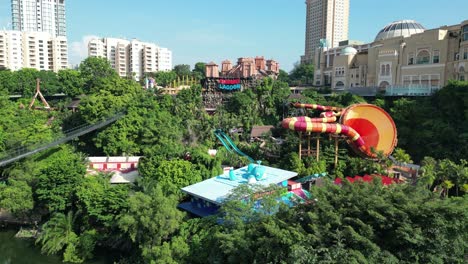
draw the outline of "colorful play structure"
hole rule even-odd
[[[313,104],[292,103],[293,107],[323,111],[318,118],[311,118],[307,116],[295,117],[287,118],[282,121],[282,127],[288,129],[299,132],[299,136],[301,141],[299,145],[299,152],[300,158],[304,153],[302,150],[302,133],[308,134],[308,151],[305,153],[311,153],[310,144],[311,135],[329,134],[335,138],[335,166],[338,159],[337,155],[338,151],[338,140],[342,138],[346,140],[353,150],[359,155],[365,158],[376,158],[379,151],[387,158],[393,151],[397,142],[397,132],[395,124],[393,120],[387,112],[381,108],[377,106],[369,104],[355,104],[343,109],[343,108]],[[320,137],[317,137],[317,147],[315,151],[318,161],[320,154]]]
[[[355,152],[364,158],[376,159],[379,152],[387,158],[392,154],[397,142],[397,133],[394,121],[383,109],[371,104],[357,104],[344,108],[311,104],[294,103],[293,107],[323,111],[318,119],[306,116],[286,118],[282,122],[282,127],[298,132],[301,139],[299,146],[299,155],[303,155],[302,146],[302,134],[306,133],[308,137],[308,146],[305,153],[310,155],[312,151],[310,145],[310,140],[313,134],[317,139],[317,147],[315,151],[318,161],[320,156],[320,134],[328,134],[335,138],[335,166],[337,162],[338,144],[338,139],[345,139]],[[240,150],[228,135],[218,129],[213,132],[224,147],[231,153],[235,153],[248,159],[251,164],[236,170],[232,169],[219,176],[182,188],[182,191],[191,196],[190,202],[180,203],[179,207],[194,214],[202,217],[215,214],[233,189],[242,184],[256,184],[267,186],[274,184],[284,187],[286,191],[279,200],[289,206],[293,206],[310,201],[310,193],[303,189],[303,185],[326,176],[327,172],[316,174],[294,181],[297,173],[261,165],[261,161],[256,161]],[[373,176],[366,175],[362,177],[346,178],[350,182],[360,181],[369,182],[373,180]],[[394,183],[394,180],[385,176],[379,176],[385,185]],[[343,180],[339,179],[334,183],[341,184]],[[259,208],[252,208],[256,210],[261,210],[261,203],[259,202]]]

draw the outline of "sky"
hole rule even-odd
[[[77,64],[87,56],[87,40],[95,36],[102,37],[135,38],[145,42],[151,42],[170,49],[173,53],[173,64],[188,64],[192,67],[197,62],[208,62],[213,61],[219,64],[225,59],[235,61],[240,57],[264,56],[268,59],[276,59],[283,69],[289,72],[304,53],[306,5],[304,0],[236,0],[232,1],[214,0],[115,0],[111,1],[101,0],[66,0],[67,24],[67,32],[69,44],[69,59],[71,64]],[[457,24],[468,19],[468,0],[437,1],[433,0],[351,0],[349,39],[370,42],[381,28],[393,21],[404,19],[414,19],[429,29],[447,25]],[[11,0],[0,0],[0,28],[9,28],[11,24]]]

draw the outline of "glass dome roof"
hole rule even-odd
[[[347,47],[345,48],[341,51],[341,55],[353,55],[358,53],[358,52],[355,48],[351,47]]]
[[[419,23],[413,20],[403,20],[399,21],[396,21],[389,24],[382,29],[377,35],[375,39],[375,41],[383,40],[387,39],[401,36],[406,37],[411,36],[409,35],[420,33],[425,31],[425,28]]]

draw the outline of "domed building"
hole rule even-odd
[[[341,53],[341,55],[354,55],[358,53],[358,50],[353,47],[347,47],[343,49]]]
[[[375,41],[379,41],[397,37],[408,37],[414,34],[425,32],[425,28],[419,23],[413,20],[401,20],[397,21],[391,23],[387,25],[381,30],[380,30],[375,39]]]
[[[413,20],[398,20],[387,25],[377,32],[375,40],[369,43],[359,43],[355,41],[341,41],[339,47],[328,49],[317,49],[315,56],[315,74],[314,85],[319,86],[331,87],[333,91],[347,91],[364,96],[375,96],[376,93],[381,92],[388,96],[428,96],[448,84],[449,80],[468,80],[468,20],[464,21],[459,24],[431,29],[427,29],[419,23]]]

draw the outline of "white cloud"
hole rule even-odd
[[[88,43],[91,39],[98,38],[100,37],[92,35],[88,35],[83,37],[81,41],[73,42],[69,44],[69,60],[71,65],[76,65],[78,64],[88,56]]]

